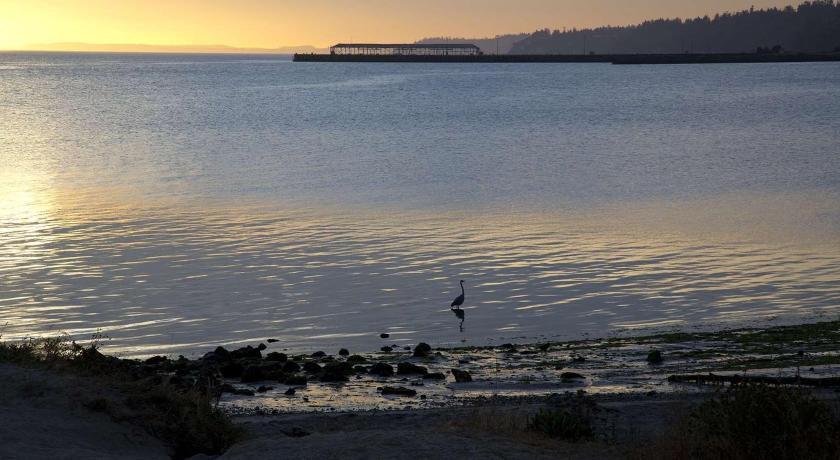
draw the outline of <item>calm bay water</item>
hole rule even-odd
[[[296,64],[280,58],[253,56],[47,54],[0,54],[0,323],[3,339],[68,333],[81,339],[101,330],[112,353],[200,353],[211,346],[278,338],[282,347],[375,349],[389,343],[480,344],[502,340],[576,337],[640,328],[739,325],[840,315],[840,65],[834,63],[633,67],[556,64]],[[461,278],[468,282],[464,333],[448,307]]]

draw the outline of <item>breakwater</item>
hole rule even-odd
[[[769,63],[792,62],[840,62],[840,53],[824,53],[816,54],[796,53],[768,54],[745,53],[741,54],[647,54],[589,55],[424,55],[324,54],[294,54],[294,62],[343,62],[398,63],[606,63],[620,65],[662,64],[701,64],[724,63]]]

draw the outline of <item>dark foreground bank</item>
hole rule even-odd
[[[155,357],[143,360],[121,359],[100,354],[95,343],[80,346],[65,338],[0,344],[0,458],[86,458],[110,455],[125,458],[188,458],[195,455],[235,459],[279,456],[291,458],[439,458],[491,456],[522,458],[717,458],[735,452],[737,458],[838,458],[840,434],[838,391],[840,321],[762,329],[743,329],[706,333],[676,333],[643,337],[438,350],[421,343],[410,349],[356,355],[342,349],[334,356],[322,352],[298,356],[271,350],[276,341],[235,349],[220,347],[198,359]],[[398,410],[348,411],[346,387],[370,388],[369,395]],[[636,374],[654,375],[655,391],[625,391]],[[432,406],[413,405],[432,398],[440,388],[460,396]],[[617,360],[615,367],[637,369],[634,374],[601,371],[609,359]],[[482,387],[515,385],[516,391],[482,393]],[[553,387],[539,381],[539,376],[555,381]],[[270,402],[282,398],[282,411]]]

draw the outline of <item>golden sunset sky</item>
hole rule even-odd
[[[505,33],[530,32],[540,28],[584,27],[602,25],[625,25],[656,17],[691,17],[756,7],[783,6],[792,1],[761,0],[391,0],[0,0],[0,49],[21,49],[34,44],[65,42],[78,42],[98,44],[205,45],[273,48],[281,46],[304,45],[327,46],[340,41],[407,42],[430,36],[482,37]]]

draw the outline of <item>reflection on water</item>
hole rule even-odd
[[[277,338],[290,348],[374,349],[423,341],[441,344],[475,344],[540,336],[573,337],[623,328],[676,327],[837,313],[840,272],[840,63],[684,66],[355,64],[298,65],[269,56],[0,53],[0,332],[4,339],[64,332],[83,338],[99,330],[112,337],[110,351],[199,353],[211,346]],[[461,278],[467,281],[464,332],[450,307]]]
[[[294,349],[352,347],[365,350],[422,340],[443,344],[544,336],[571,337],[626,328],[741,322],[771,316],[795,317],[835,312],[840,300],[840,249],[836,229],[820,225],[817,216],[838,215],[838,200],[793,195],[764,197],[767,202],[788,203],[794,215],[745,215],[738,202],[723,198],[681,204],[682,214],[669,211],[657,216],[644,204],[562,214],[425,214],[417,212],[383,215],[361,212],[289,209],[259,203],[233,206],[131,200],[113,191],[45,197],[23,193],[4,203],[0,217],[0,317],[7,323],[3,338],[63,332],[82,338],[100,330],[111,337],[110,351],[145,354],[161,352],[196,353],[220,343],[242,343],[274,338]],[[457,280],[466,279],[469,326],[462,335],[450,309],[451,300],[460,293]],[[796,244],[784,238],[749,242],[764,227],[789,228],[799,222]],[[762,202],[752,199],[752,209],[762,209]],[[390,332],[389,340],[378,339],[380,332]],[[709,228],[697,227],[704,220],[711,222]]]

